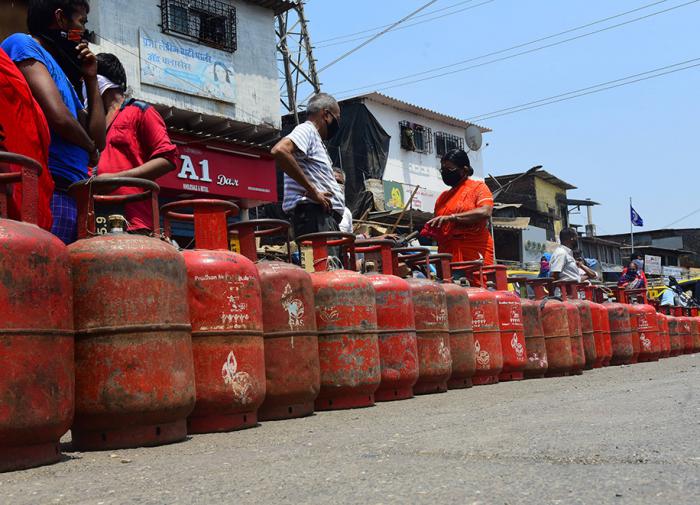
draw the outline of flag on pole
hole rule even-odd
[[[644,224],[642,217],[640,216],[632,206],[630,206],[631,223],[635,226],[642,227]]]

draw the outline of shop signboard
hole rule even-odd
[[[202,196],[253,202],[277,202],[276,171],[274,161],[261,155],[237,151],[223,147],[178,142],[178,162],[175,170],[158,179],[159,185],[166,190],[175,190],[179,194],[184,193]]]
[[[235,77],[230,54],[220,50],[193,43],[158,32],[141,28],[139,34],[139,45],[141,65],[141,83],[229,103],[235,103]]]
[[[646,274],[651,275],[662,275],[663,272],[661,262],[661,257],[652,255],[644,255],[644,270]]]

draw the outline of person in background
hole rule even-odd
[[[550,276],[550,263],[551,253],[544,253],[541,258],[540,263],[540,271],[537,278],[546,278]]]
[[[643,273],[644,271],[644,261],[642,255],[639,253],[634,253],[633,255],[632,253],[631,261],[632,261],[637,265],[637,269],[638,271]]]
[[[38,181],[38,202],[37,209],[38,225],[45,230],[50,230],[52,226],[52,218],[50,206],[54,185],[48,166],[50,134],[47,122],[39,106],[32,96],[31,92],[22,74],[4,51],[0,48],[0,110],[4,112],[0,118],[0,151],[6,151],[23,155],[38,161],[42,168]],[[22,189],[19,184],[14,184],[8,202],[8,216],[12,219],[21,219]],[[9,167],[14,171],[18,167]]]
[[[335,178],[330,157],[323,143],[334,136],[340,128],[340,109],[336,99],[325,93],[318,93],[309,100],[307,108],[307,121],[297,126],[290,134],[283,138],[272,148],[271,153],[284,173],[284,186],[283,211],[289,215],[293,226],[295,237],[311,233],[326,231],[338,231],[345,208],[345,198]]]
[[[669,276],[668,286],[662,293],[660,301],[660,306],[672,306],[681,305],[677,302],[677,298],[682,291],[675,277]]]
[[[341,222],[339,224],[339,231],[346,233],[353,233],[353,218],[352,213],[349,208],[345,206]],[[340,187],[341,192],[344,194],[345,186],[345,174],[340,168],[334,167],[334,173],[336,181]]]
[[[573,249],[577,248],[578,240],[578,234],[576,230],[572,228],[563,228],[559,234],[560,240],[560,244],[553,253],[550,262],[550,267],[551,277],[555,280],[581,282],[581,277],[579,271],[579,266],[573,255]]]
[[[494,261],[494,251],[493,240],[489,228],[489,222],[494,204],[492,193],[484,182],[470,179],[474,172],[470,165],[467,153],[460,149],[454,149],[447,152],[441,160],[441,175],[444,183],[452,188],[440,194],[436,202],[434,211],[435,217],[427,222],[421,233],[437,240],[440,253],[451,253],[455,262],[478,260],[482,257],[485,265],[492,265]]]
[[[76,201],[66,193],[70,184],[88,178],[88,163],[96,164],[99,158],[99,151],[104,148],[106,132],[104,110],[97,86],[97,60],[83,39],[89,6],[88,0],[29,0],[27,22],[30,34],[13,34],[2,42],[1,46],[20,70],[47,120],[51,134],[51,142],[49,148],[48,166],[55,184],[51,205],[53,220],[51,231],[67,244],[73,242],[77,235],[77,212]],[[86,85],[88,107],[85,109],[66,73],[66,68],[73,74],[79,72]]]
[[[629,290],[634,289],[642,289],[646,287],[646,279],[643,273],[639,271],[637,265],[634,261],[630,261],[628,267],[624,269],[618,281],[618,286]]]
[[[164,121],[155,108],[144,102],[126,96],[127,86],[126,73],[119,59],[113,54],[101,53],[97,55],[98,67],[98,84],[105,110],[108,128],[105,149],[96,170],[97,179],[106,179],[116,177],[131,177],[155,180],[176,168],[177,149],[170,139]],[[125,206],[125,216],[129,224],[128,231],[146,234],[153,231],[150,199],[130,203]],[[116,190],[115,194],[133,194],[141,192],[141,189],[125,187]]]

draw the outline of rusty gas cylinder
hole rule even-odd
[[[669,326],[669,338],[670,348],[669,357],[675,357],[681,355],[683,352],[683,337],[679,328],[680,322],[678,316],[668,315],[667,319]]]
[[[442,286],[433,280],[409,277],[405,280],[409,284],[413,300],[419,364],[419,374],[418,379],[413,389],[415,394],[421,394],[442,393],[448,391],[447,383],[452,373],[452,360],[450,348],[449,320],[447,310],[447,300],[445,291]],[[415,265],[421,260],[427,265],[429,250],[421,248],[401,248],[395,250],[399,255],[399,260],[408,262]]]
[[[507,274],[507,267],[503,265],[493,265],[484,267],[483,272],[487,282],[492,283],[495,289],[494,293],[498,304],[499,316],[499,326],[501,338],[501,345],[503,356],[503,368],[498,381],[522,380],[527,363],[527,354],[523,322],[522,305],[519,297],[513,291],[508,291]]]
[[[317,323],[320,366],[320,391],[315,403],[316,410],[333,410],[374,406],[374,395],[381,381],[381,375],[375,293],[371,281],[365,276],[350,269],[355,269],[354,238],[352,234],[336,232],[321,232],[297,237],[297,242],[303,247],[310,245],[313,251],[314,271],[311,275],[315,299],[315,310]],[[341,259],[329,254],[329,247],[341,249]],[[344,268],[331,270],[336,260],[342,260]]]
[[[656,310],[650,305],[644,302],[646,293],[646,289],[640,290],[629,290],[624,293],[625,298],[629,305],[632,328],[636,329],[639,346],[638,362],[658,361],[661,351],[661,344]]]
[[[458,389],[472,387],[472,381],[476,368],[476,362],[471,311],[468,294],[463,287],[453,283],[451,267],[452,254],[431,254],[430,261],[436,268],[437,276],[446,295],[450,340],[450,350],[452,358],[452,373],[448,383],[448,389]]]
[[[610,330],[607,311],[601,303],[602,299],[602,292],[598,289],[591,285],[586,284],[581,286],[585,295],[585,299],[589,302],[592,314],[596,357],[593,367],[598,368],[609,365],[612,354],[612,348],[610,338]]]
[[[670,355],[670,344],[669,323],[668,316],[662,313],[657,312],[657,322],[659,330],[660,352],[660,358],[668,358]]]
[[[560,289],[557,290],[561,295],[563,303],[567,311],[567,317],[569,329],[569,334],[571,339],[572,367],[571,374],[579,375],[582,374],[586,363],[585,349],[583,339],[583,329],[581,319],[577,305],[573,301],[569,299],[565,282],[550,283],[552,287],[561,285]]]
[[[290,263],[289,222],[269,219],[236,222],[229,229],[237,237],[241,253],[253,262],[258,260],[256,237],[282,237],[286,243],[287,249],[286,261],[279,261],[275,258],[259,260],[256,264],[260,278],[262,306],[266,385],[265,399],[258,411],[258,418],[262,421],[295,418],[310,415],[314,412],[314,403],[320,389],[320,369],[318,349],[318,341],[311,276],[301,268]]]
[[[188,432],[193,433],[223,432],[252,427],[257,424],[257,412],[265,397],[264,347],[262,329],[262,309],[259,274],[254,264],[248,258],[228,250],[227,216],[239,210],[233,203],[220,200],[206,200],[200,199],[168,203],[161,210],[165,219],[166,235],[170,235],[170,221],[175,220],[193,221],[194,227],[195,249],[182,251],[187,268],[190,314],[197,397],[195,408],[188,419]],[[186,214],[180,211],[190,207],[194,213]]]
[[[469,287],[463,287],[467,293],[471,311],[476,367],[472,381],[474,385],[498,384],[499,376],[503,368],[503,357],[500,332],[498,302],[494,293],[483,288]],[[480,283],[486,284],[483,274],[483,262],[477,261],[475,262],[456,262],[451,264],[453,271],[464,271],[467,276],[478,277]]]
[[[610,361],[610,365],[615,365],[630,364],[634,354],[633,337],[629,312],[629,308],[626,304],[610,302],[603,305],[607,311],[610,329],[612,349],[612,357]]]
[[[678,317],[678,328],[682,344],[682,354],[689,354],[693,353],[694,345],[694,341],[692,333],[692,328],[691,323],[693,320],[691,317],[684,315]]]
[[[161,444],[184,440],[187,433],[186,419],[192,410],[195,400],[195,384],[187,291],[187,273],[184,258],[173,246],[158,238],[121,232],[125,225],[120,223],[108,234],[95,237],[94,202],[130,202],[150,197],[154,223],[159,223],[157,200],[158,186],[150,181],[128,178],[78,182],[71,187],[71,194],[76,195],[78,206],[78,241],[69,246],[73,277],[75,323],[76,397],[75,421],[72,427],[73,445],[78,450],[102,450]],[[102,188],[115,186],[138,187],[146,191],[132,195],[93,196]]]
[[[396,246],[392,240],[361,240],[356,243],[356,251],[365,255],[364,269],[366,278],[370,280],[375,291],[377,312],[378,339],[381,373],[381,382],[375,394],[375,401],[388,401],[413,398],[413,388],[418,379],[419,373],[418,351],[414,315],[414,307],[410,287],[407,282],[396,275],[397,268],[396,255],[391,249]]]
[[[74,358],[72,293],[69,259],[66,247],[59,239],[37,226],[37,180],[42,168],[36,161],[16,154],[0,152],[0,173],[4,166],[14,171],[0,174],[0,472],[16,470],[57,462],[61,457],[59,439],[71,426],[74,408]],[[20,183],[22,192],[21,222],[7,219],[7,184]]]
[[[567,376],[571,374],[573,363],[567,308],[561,300],[548,296],[541,281],[532,279],[527,281],[533,288],[535,299],[538,304],[545,341],[548,365],[545,377],[556,377]]]
[[[693,352],[700,352],[700,316],[691,316],[691,330],[693,337]]]
[[[584,349],[585,362],[584,369],[589,370],[593,369],[597,359],[595,340],[593,310],[589,302],[580,297],[583,296],[582,287],[579,283],[566,283],[566,287],[569,295],[569,302],[577,307],[581,323],[582,340]]]
[[[528,298],[528,289],[527,285],[528,279],[524,278],[513,277],[508,279],[508,282],[515,284],[519,287],[520,297],[522,307],[525,344],[527,355],[527,364],[523,374],[525,379],[543,378],[548,370],[548,363],[544,333],[539,307],[540,302]],[[537,289],[543,290],[547,279],[534,279],[530,281],[532,286],[533,292]]]

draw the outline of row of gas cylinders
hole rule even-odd
[[[180,251],[161,239],[117,232],[94,236],[94,202],[120,202],[150,197],[155,222],[159,222],[156,184],[135,179],[113,179],[109,183],[141,188],[145,193],[125,196],[97,196],[102,182],[81,183],[72,188],[79,205],[79,240],[69,247],[32,224],[0,219],[0,470],[7,471],[49,463],[60,459],[59,439],[70,428],[75,450],[101,450],[164,444],[184,440],[188,433],[222,432],[251,427],[259,421],[307,416],[317,410],[369,407],[375,403],[508,380],[577,374],[601,366],[649,361],[700,349],[700,325],[697,318],[659,315],[647,304],[595,303],[593,289],[584,290],[589,299],[578,299],[578,285],[548,286],[561,292],[559,297],[549,297],[542,280],[527,281],[535,299],[529,301],[508,290],[504,267],[483,268],[477,263],[451,264],[449,255],[431,255],[423,249],[395,249],[390,241],[355,241],[351,234],[321,233],[297,239],[312,249],[316,271],[310,274],[289,262],[257,260],[256,238],[289,233],[287,222],[262,220],[226,225],[236,206],[225,201],[197,200],[167,204],[162,210],[167,234],[172,220],[194,221],[196,249]],[[438,280],[398,277],[399,266],[436,266]],[[356,266],[356,253],[363,254],[364,273],[348,269],[329,270],[330,252],[343,258],[347,266]],[[452,282],[452,268],[474,283],[491,289]],[[241,255],[227,250],[232,232],[240,243]]]

